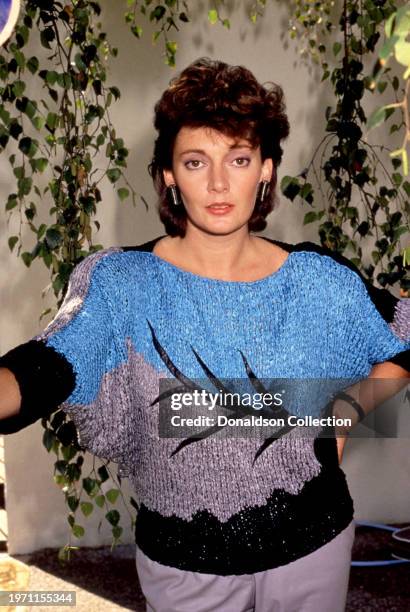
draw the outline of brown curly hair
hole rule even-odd
[[[262,231],[267,226],[266,217],[273,210],[276,199],[276,167],[280,164],[283,152],[279,142],[289,135],[289,123],[286,115],[282,87],[270,82],[262,86],[250,71],[242,66],[234,66],[203,56],[191,64],[172,80],[155,106],[154,125],[158,133],[154,148],[153,157],[148,169],[159,197],[158,205],[160,218],[164,225],[168,235],[184,237],[186,229],[186,212],[183,205],[177,207],[170,204],[163,175],[163,169],[171,170],[174,144],[177,134],[182,127],[210,127],[236,139],[245,138],[256,148],[260,144],[262,161],[268,158],[273,159],[274,169],[268,192],[263,201],[258,198],[252,215],[248,223],[249,231]]]

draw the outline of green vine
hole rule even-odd
[[[368,144],[364,130],[369,127],[362,102],[365,93],[382,94],[389,85],[395,96],[401,85],[397,77],[391,78],[387,67],[375,87],[374,74],[365,74],[364,61],[366,55],[373,56],[385,24],[394,18],[397,8],[394,1],[360,0],[344,0],[339,22],[339,39],[334,42],[332,48],[334,67],[329,68],[328,52],[323,40],[319,47],[324,80],[330,78],[336,103],[326,109],[326,133],[307,167],[298,177],[283,177],[281,187],[283,192],[291,201],[298,197],[313,209],[315,200],[314,181],[320,191],[325,207],[319,210],[311,210],[305,214],[304,224],[319,222],[318,233],[322,244],[342,253],[349,248],[352,260],[371,281],[377,280],[383,287],[400,283],[401,295],[407,297],[410,283],[406,269],[407,261],[401,240],[403,235],[408,235],[410,207],[410,183],[405,178],[407,168],[386,145],[377,146]],[[364,262],[362,245],[365,241],[371,244],[371,262]],[[305,29],[317,28],[318,18],[301,22]],[[395,109],[384,107],[383,119],[388,119]],[[391,133],[406,126],[406,118],[392,128]],[[325,31],[332,29],[325,23]],[[386,167],[389,162],[392,167],[390,171]],[[315,62],[318,57],[315,51]],[[331,3],[327,3],[327,11]]]
[[[23,4],[21,15],[13,36],[0,56],[0,149],[3,154],[8,146],[13,150],[9,158],[16,183],[16,191],[8,195],[5,208],[10,217],[17,210],[20,214],[20,227],[18,235],[9,236],[8,242],[11,252],[17,246],[17,253],[29,268],[34,259],[41,258],[51,273],[54,293],[59,299],[57,309],[61,306],[71,272],[76,264],[88,254],[103,248],[101,244],[92,244],[93,226],[99,231],[99,221],[91,221],[101,200],[100,185],[104,179],[115,185],[121,180],[126,185],[116,189],[120,202],[128,197],[131,190],[134,206],[136,194],[123,174],[128,151],[111,122],[109,108],[120,96],[119,88],[106,84],[106,60],[117,55],[117,50],[111,47],[98,21],[101,11],[99,3],[79,0],[64,5],[60,2],[28,0]],[[43,420],[44,431],[43,442],[47,450],[56,452],[55,480],[64,490],[69,508],[73,509],[74,499],[85,517],[90,511],[89,502],[81,502],[81,495],[85,491],[90,498],[89,476],[83,478],[81,492],[73,492],[81,478],[83,457],[72,421],[60,410],[53,415],[50,422]],[[21,252],[23,223],[27,224],[35,235],[36,243],[31,251]],[[49,225],[36,223],[38,205],[44,206],[44,202],[50,202],[49,216],[55,220]],[[118,541],[122,530],[115,512],[111,510],[105,514],[112,528],[114,542]],[[42,51],[34,56],[25,52],[31,37],[40,42]],[[84,530],[70,513],[69,520],[72,535],[79,538]],[[105,153],[106,162],[103,168],[96,167],[95,158],[100,151]],[[41,93],[37,99],[29,93],[35,85]],[[98,486],[104,481],[101,477],[94,482]],[[107,501],[115,502],[113,492]],[[52,310],[46,309],[40,319]]]

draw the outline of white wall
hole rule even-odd
[[[182,36],[171,34],[179,43],[176,70],[171,70],[161,57],[162,43],[151,46],[151,28],[141,21],[145,36],[140,42],[127,32],[118,3],[104,1],[103,29],[108,29],[112,43],[119,47],[119,58],[111,62],[110,80],[122,90],[122,98],[110,111],[119,136],[123,136],[130,151],[128,177],[135,188],[150,204],[148,213],[142,203],[133,209],[131,202],[120,203],[110,186],[105,187],[97,218],[102,228],[93,241],[107,246],[138,244],[164,232],[155,212],[155,195],[146,168],[151,156],[155,133],[152,126],[153,106],[173,75],[196,58],[203,55],[246,66],[262,81],[274,80],[284,87],[291,129],[279,175],[299,173],[307,164],[322,135],[324,110],[331,101],[327,85],[320,85],[315,75],[300,63],[296,48],[282,35],[287,22],[287,8],[274,2],[268,3],[266,17],[255,26],[247,19],[244,7],[251,3],[231,2],[231,8],[240,7],[235,13],[229,10],[232,26],[230,32],[218,25],[212,26],[205,21],[207,2],[195,2],[194,23],[180,26]],[[42,427],[38,424],[6,438],[7,504],[9,527],[9,549],[11,553],[24,553],[44,547],[63,545],[67,541],[68,528],[62,494],[52,480],[54,456],[48,455],[41,442]],[[386,440],[379,442],[355,440],[348,443],[344,464],[355,502],[356,518],[396,521],[409,521],[410,491],[407,485],[410,468],[408,441]],[[6,219],[3,211],[0,215],[0,289],[1,295],[0,354],[30,338],[44,328],[49,319],[37,322],[41,311],[55,302],[51,294],[43,301],[40,292],[49,283],[48,270],[37,260],[29,269],[8,250],[7,239],[15,230],[6,227]],[[272,214],[265,234],[286,241],[317,240],[313,225],[301,226],[305,208],[282,197],[279,208]],[[111,542],[109,532],[106,528],[101,537],[96,531],[97,517],[81,520],[88,534],[79,544],[93,545]],[[2,202],[13,187],[12,176],[3,162],[0,172]],[[24,231],[25,250],[31,250],[34,243],[30,231]],[[124,541],[134,541],[129,528],[125,533]],[[44,203],[44,216],[51,205]],[[123,526],[127,521],[124,511]]]

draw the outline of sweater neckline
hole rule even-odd
[[[154,253],[153,250],[155,243],[159,241],[163,236],[159,236],[153,243],[149,251],[145,251],[152,259],[156,261],[159,266],[165,268],[172,270],[182,277],[190,278],[193,280],[210,284],[230,286],[254,286],[263,285],[282,276],[290,264],[290,259],[293,259],[297,251],[290,251],[285,260],[278,269],[268,275],[261,278],[250,281],[241,281],[218,279],[198,274],[184,269],[171,263]],[[275,241],[262,237],[260,237],[272,243]]]

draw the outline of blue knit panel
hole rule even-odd
[[[66,297],[57,314],[53,320],[38,338],[45,339],[46,345],[52,347],[61,354],[72,364],[76,379],[75,389],[65,402],[66,405],[77,404],[85,405],[94,401],[100,388],[102,377],[114,367],[117,363],[115,347],[113,340],[113,319],[106,294],[99,280],[99,268],[104,258],[111,253],[111,248],[88,256],[75,267],[71,275]]]
[[[189,377],[204,378],[204,372],[194,354],[194,349],[217,376],[223,377],[247,378],[240,351],[242,351],[258,378],[293,378],[366,377],[370,371],[372,364],[384,361],[410,347],[410,340],[401,340],[379,313],[370,298],[364,284],[356,273],[326,256],[304,251],[293,252],[279,271],[260,281],[246,283],[215,280],[182,271],[150,253],[142,252],[123,252],[119,249],[111,248],[87,257],[73,270],[66,299],[59,312],[42,337],[72,364],[76,375],[76,388],[67,400],[67,404],[88,404],[96,400],[102,377],[126,360],[126,337],[131,337],[138,352],[160,372],[169,372],[155,349],[147,320],[151,323],[159,341],[179,369]]]
[[[284,267],[266,279],[248,283],[215,280],[182,271],[150,253],[132,252],[112,255],[109,264],[121,259],[123,278],[127,279],[127,291],[117,283],[115,294],[121,296],[120,307],[128,314],[125,329],[132,339],[138,352],[159,371],[168,371],[154,347],[147,319],[151,323],[159,341],[177,367],[189,377],[203,377],[204,373],[192,350],[196,350],[216,375],[227,377],[247,377],[240,351],[244,353],[258,377],[310,378],[319,377],[367,377],[373,363],[387,359],[409,347],[409,343],[399,339],[379,313],[368,295],[365,285],[355,272],[325,256],[310,252],[291,252]]]

